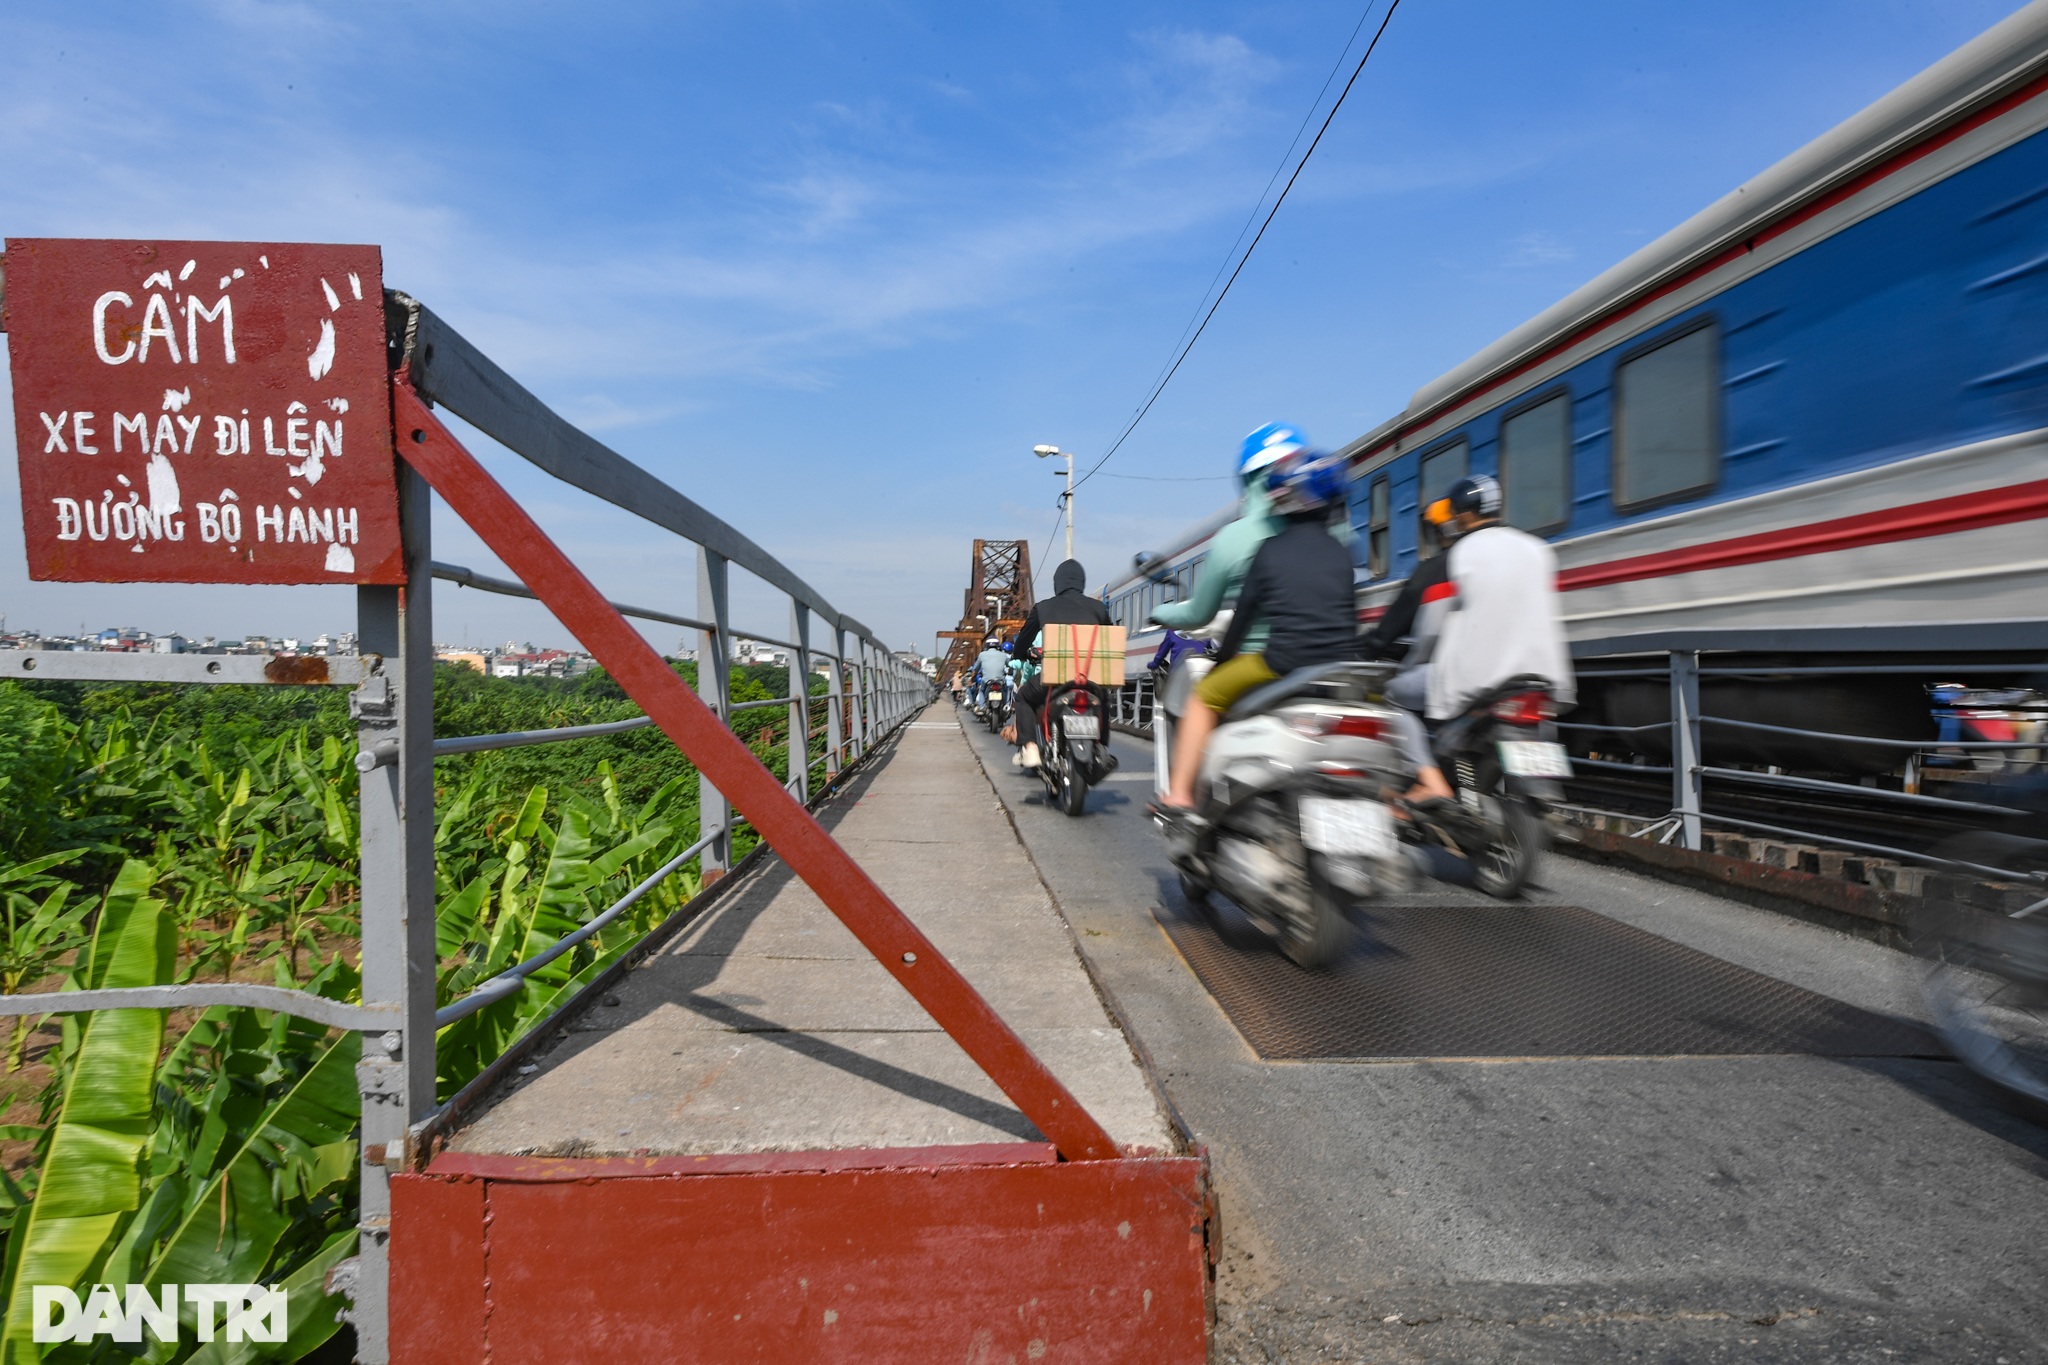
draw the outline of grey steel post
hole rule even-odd
[[[1673,651],[1669,654],[1672,733],[1673,805],[1680,822],[1679,837],[1683,847],[1696,851],[1702,847],[1701,826],[1703,780],[1701,770],[1701,732],[1699,686],[1699,655],[1697,651]]]
[[[832,652],[827,691],[826,774],[828,780],[836,778],[845,762],[844,746],[846,737],[844,672],[845,666],[845,630],[835,625],[832,631]]]
[[[872,642],[863,638],[861,655],[862,659],[862,685],[864,728],[864,752],[872,749],[879,738],[881,731],[880,699],[876,687],[876,666],[874,662],[874,647]]]
[[[888,730],[893,718],[889,693],[886,664],[880,659],[880,649],[871,650],[872,669],[871,674],[871,694],[874,698],[875,730],[877,738]]]
[[[358,1263],[353,1317],[359,1361],[381,1365],[389,1359],[390,1171],[406,1164],[408,1130],[435,1108],[435,934],[432,595],[428,485],[403,463],[396,470],[408,587],[358,587],[358,632],[362,654],[383,656],[381,670],[363,681],[351,699],[361,752],[375,752],[380,741],[397,740],[397,762],[373,768],[360,779],[362,998],[400,1004],[403,1025],[383,1034],[365,1034],[357,1073],[363,1114]]]
[[[876,694],[875,680],[874,648],[872,642],[863,638],[861,646],[861,693],[863,701],[863,753],[870,751],[880,736],[879,700]]]
[[[846,659],[849,677],[847,694],[848,716],[848,760],[856,759],[865,752],[866,720],[863,704],[864,690],[864,660],[865,642],[857,635]]]
[[[730,660],[731,646],[727,558],[699,546],[697,567],[698,617],[716,627],[713,631],[699,631],[698,670],[698,694],[705,704],[723,722],[730,724]],[[719,830],[719,837],[702,853],[700,865],[704,882],[709,883],[731,866],[730,806],[709,778],[700,773],[699,836]]]
[[[787,765],[795,796],[800,802],[809,801],[809,731],[808,680],[810,672],[809,632],[810,614],[808,607],[792,597],[790,639],[795,644],[789,676],[790,714],[790,733]]]

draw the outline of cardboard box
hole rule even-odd
[[[1079,681],[1114,687],[1123,686],[1125,679],[1126,630],[1120,626],[1048,624],[1042,628],[1042,680],[1048,686]]]

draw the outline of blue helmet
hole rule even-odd
[[[1241,444],[1237,470],[1241,479],[1247,480],[1273,463],[1307,447],[1307,440],[1296,427],[1282,423],[1268,423],[1246,436]]]
[[[1342,458],[1303,446],[1269,465],[1264,474],[1274,512],[1285,515],[1322,509],[1344,498],[1345,467]]]

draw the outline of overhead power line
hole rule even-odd
[[[1209,324],[1252,255],[1368,63],[1401,0],[1391,0],[1371,40],[1346,83],[1255,234],[1191,336],[1187,336],[1165,373],[1158,379],[1139,408],[1108,449],[1074,484],[1077,490],[1113,457],[1155,404]],[[1359,24],[1360,29],[1372,10],[1370,3]]]
[[[1334,80],[1379,0],[1369,0],[1359,19],[1340,51],[1317,94],[1304,114],[1290,143],[1276,163],[1275,168],[1248,213],[1239,231],[1204,289],[1181,332],[1176,338],[1169,354],[1154,382],[1158,382],[1172,362],[1170,354],[1178,349],[1202,318],[1204,308],[1217,284],[1236,257],[1238,249],[1257,220],[1259,210],[1292,160],[1294,152]]]

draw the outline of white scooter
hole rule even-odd
[[[1382,791],[1405,789],[1406,774],[1395,739],[1397,714],[1390,705],[1369,699],[1388,670],[1383,664],[1340,663],[1300,671],[1243,697],[1225,716],[1205,749],[1194,817],[1162,819],[1184,896],[1206,915],[1217,915],[1211,896],[1219,892],[1274,937],[1287,957],[1306,968],[1323,965],[1341,953],[1350,935],[1348,909],[1360,900],[1410,888],[1413,875]],[[1173,722],[1193,701],[1193,688],[1211,665],[1206,655],[1188,655],[1170,666],[1155,687],[1155,778],[1162,793],[1169,784]]]

